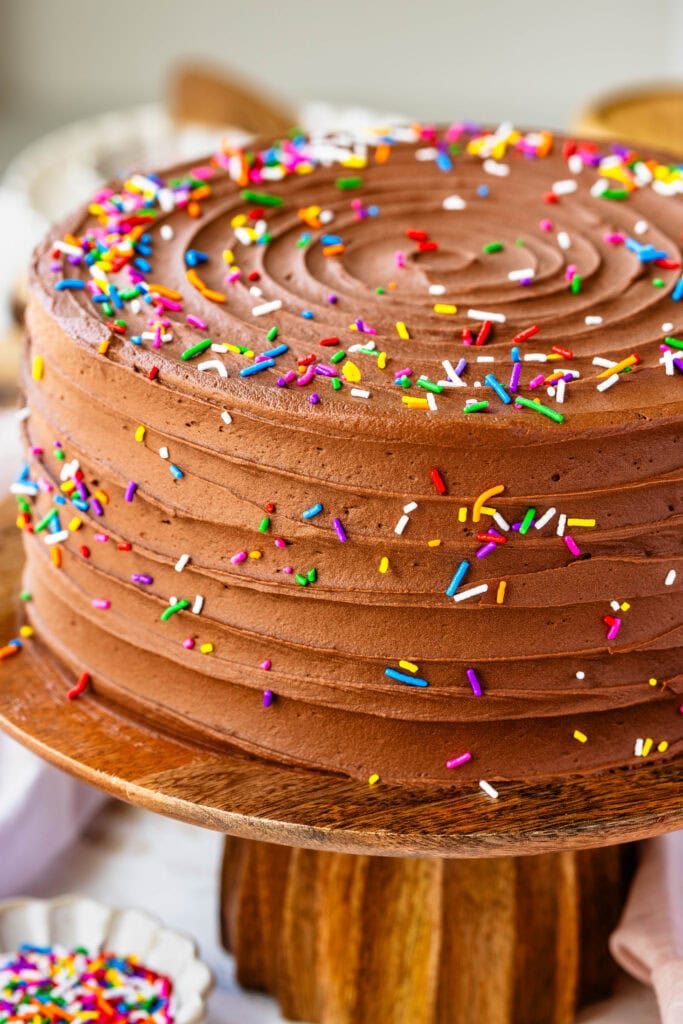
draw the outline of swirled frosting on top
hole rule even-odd
[[[136,176],[102,191],[35,254],[28,329],[26,433],[32,460],[18,484],[29,557],[27,576],[37,634],[71,675],[89,672],[94,693],[185,734],[316,767],[413,784],[585,772],[683,749],[681,470],[683,333],[680,243],[683,219],[681,168],[663,158],[502,127],[493,132],[455,126],[385,130],[361,139],[296,137],[245,151],[227,148],[199,166]]]

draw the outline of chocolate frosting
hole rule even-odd
[[[248,155],[227,151],[198,168],[181,167],[162,176],[177,200],[169,210],[157,178],[132,180],[156,195],[137,268],[106,269],[121,290],[140,281],[151,300],[106,313],[88,289],[54,288],[62,280],[90,281],[88,261],[68,253],[133,186],[103,194],[46,240],[34,255],[25,378],[32,480],[41,481],[26,532],[29,613],[40,641],[60,659],[67,682],[87,670],[97,696],[203,743],[232,744],[271,758],[411,785],[541,777],[638,763],[633,744],[644,740],[647,757],[670,757],[683,749],[682,378],[674,339],[683,326],[677,295],[683,210],[677,191],[680,174],[660,157],[637,158],[531,132],[524,136],[415,129],[410,140],[294,142]],[[53,507],[66,539],[45,545],[46,530],[30,533]],[[231,349],[182,360],[182,353],[205,338]],[[286,345],[268,368],[241,377],[259,354]],[[476,498],[494,486],[503,487],[475,522]],[[445,592],[463,560],[470,566],[453,598]],[[484,344],[462,344],[464,327],[475,341],[485,320],[492,320]],[[539,399],[561,422],[513,401]],[[171,599],[186,599],[190,606],[160,620]],[[70,507],[72,479],[78,479],[84,508]],[[485,557],[476,557],[487,532],[499,538]],[[160,348],[152,340],[158,318],[168,318]],[[410,685],[385,674],[386,667],[427,685]],[[564,399],[548,376],[566,372]],[[605,363],[619,379],[599,390]],[[463,412],[471,401],[489,401],[483,412]],[[519,385],[509,383],[516,359],[522,360]],[[465,590],[485,584],[487,591],[456,601]],[[282,204],[243,195],[245,186]],[[55,238],[67,238],[67,252],[54,253]],[[259,316],[259,306],[276,301],[282,307]],[[472,757],[454,769],[446,764],[466,752]],[[533,326],[539,331],[516,344],[515,336]]]

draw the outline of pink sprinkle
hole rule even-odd
[[[192,649],[195,645],[195,640],[192,638],[187,638],[182,642],[182,646],[186,649]]]
[[[606,243],[615,244],[621,244],[625,241],[625,237],[623,234],[616,232],[612,232],[604,235],[603,238]]]
[[[241,270],[237,269],[226,275],[226,280],[228,283],[232,283],[238,280],[241,276]]]
[[[181,302],[171,300],[166,297],[158,295],[157,293],[153,293],[154,305],[160,305],[166,309],[173,311],[181,311],[183,307]]]
[[[457,757],[449,760],[445,763],[447,768],[454,768],[464,764],[471,760],[471,756],[472,756],[470,752],[465,752]]]
[[[614,623],[610,628],[607,635],[607,639],[611,640],[615,639],[619,632],[621,625],[621,618],[615,618]]]
[[[565,274],[565,279],[568,281],[572,281],[574,277],[577,273],[577,267],[573,264],[569,264],[566,269]]]
[[[207,330],[208,326],[203,320],[198,317],[194,315],[188,314],[186,318],[187,323],[193,326],[203,330]]]
[[[551,231],[553,228],[553,224],[551,220],[547,219],[540,220],[539,226],[540,230],[545,231]]]
[[[545,380],[545,374],[540,374],[533,378],[528,384],[529,388],[534,389],[540,386]]]
[[[573,538],[569,535],[565,535],[563,538],[565,544],[572,554],[577,557],[580,556],[581,552]]]
[[[395,256],[395,265],[400,268],[405,267],[405,256],[404,252],[400,251],[396,251]]]
[[[271,670],[270,669],[272,664],[270,659],[266,659],[261,663],[260,667],[265,671]]]
[[[230,560],[232,564],[239,564],[247,559],[248,556],[246,551],[241,551],[232,556]]]
[[[95,541],[103,543],[109,541],[109,535],[102,533],[96,533],[94,536]]]
[[[202,165],[191,170],[192,177],[202,180],[208,180],[213,176],[214,172],[210,166],[206,165]]]
[[[38,456],[43,454],[44,450],[42,447],[34,446],[33,445],[30,449],[30,453],[33,455]]]
[[[284,566],[281,571],[286,574],[292,574],[294,570],[292,566]]]
[[[274,543],[276,547],[281,548],[285,548],[286,546],[286,542],[283,538],[277,537],[279,538],[275,538]]]
[[[101,609],[106,610],[110,608],[110,601],[105,599],[92,599],[92,606],[97,609]]]
[[[310,365],[301,377],[297,378],[296,382],[298,386],[304,386],[308,384],[312,380],[315,373],[315,365]]]

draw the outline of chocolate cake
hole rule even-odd
[[[25,366],[27,465],[15,486],[28,559],[24,585],[35,650],[60,665],[65,693],[108,704],[197,742],[375,782],[412,786],[477,784],[494,797],[500,781],[584,773],[680,755],[683,745],[683,315],[681,167],[666,157],[501,126],[494,131],[461,125],[383,129],[359,139],[290,137],[241,150],[228,147],[204,162],[113,184],[52,233],[33,257]]]

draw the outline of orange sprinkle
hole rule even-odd
[[[199,203],[195,200],[191,200],[187,206],[187,212],[190,217],[197,218],[201,216],[201,208]]]
[[[162,296],[177,301],[182,301],[182,294],[179,292],[162,285],[154,283],[148,285],[150,291],[157,293]]]
[[[223,303],[227,300],[225,294],[219,292],[208,288],[204,288],[202,292],[203,296],[211,301],[218,303]]]
[[[53,565],[57,568],[61,568],[62,562],[62,558],[61,551],[57,545],[53,545],[50,550],[51,558]]]
[[[199,200],[207,198],[211,195],[211,190],[210,186],[205,184],[195,188],[190,192],[190,196],[192,200]]]
[[[341,243],[329,245],[323,247],[322,251],[324,256],[328,257],[343,253],[345,250],[345,245]]]
[[[376,162],[382,164],[387,162],[391,153],[391,147],[386,143],[380,143],[377,147],[375,153],[375,158]]]
[[[186,278],[190,284],[192,284],[195,288],[201,292],[205,291],[207,287],[194,268],[189,268],[186,272]]]
[[[0,661],[18,654],[21,648],[13,644],[9,644],[0,648]]]

